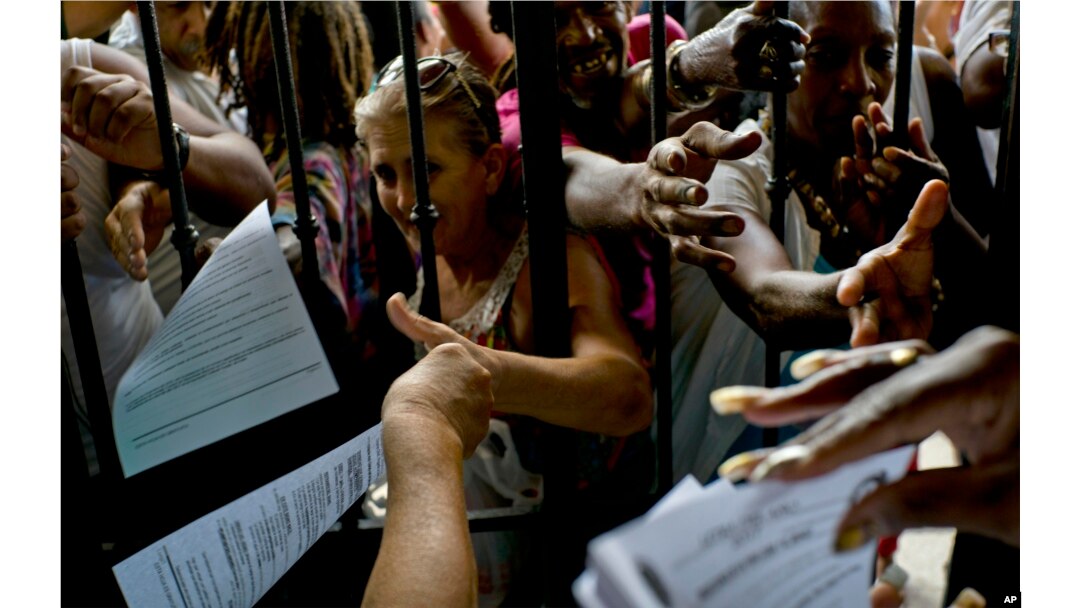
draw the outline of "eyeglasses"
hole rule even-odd
[[[448,74],[452,74],[457,82],[461,84],[469,98],[478,110],[481,106],[480,101],[465,79],[457,71],[457,65],[451,61],[439,56],[430,56],[422,58],[417,61],[418,78],[421,92],[426,92],[438,86]],[[374,79],[371,89],[372,93],[380,88],[389,84],[401,77],[404,71],[404,61],[400,55],[381,69]]]

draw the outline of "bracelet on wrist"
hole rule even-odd
[[[715,99],[720,88],[717,84],[692,85],[687,83],[680,70],[680,56],[687,47],[689,43],[680,40],[672,43],[668,48],[666,60],[666,67],[668,83],[668,97],[670,102],[679,109],[690,111],[699,110],[707,106]]]

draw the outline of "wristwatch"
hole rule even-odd
[[[190,134],[180,125],[173,122],[172,128],[178,156],[178,162],[181,172],[185,169],[189,159],[190,149]]]

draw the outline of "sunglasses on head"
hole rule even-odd
[[[421,92],[426,92],[433,89],[441,83],[448,74],[453,74],[455,80],[460,83],[476,108],[480,108],[481,104],[477,96],[466,81],[457,71],[457,65],[451,61],[439,56],[431,56],[422,58],[417,61],[418,78]],[[380,70],[373,80],[371,93],[395,81],[402,76],[404,69],[404,61],[400,55]]]

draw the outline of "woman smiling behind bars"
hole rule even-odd
[[[496,93],[479,70],[465,62],[462,54],[419,59],[431,201],[439,216],[433,228],[441,313],[446,325],[416,314],[423,282],[418,272],[418,290],[408,301],[401,293],[388,300],[390,321],[406,336],[429,349],[444,343],[463,344],[473,358],[494,373],[494,409],[584,431],[622,436],[647,428],[652,421],[651,383],[632,339],[619,314],[615,293],[601,262],[588,242],[571,234],[567,239],[571,357],[550,358],[533,355],[535,347],[527,229],[521,204],[511,191],[495,106]],[[380,202],[405,236],[413,255],[419,254],[420,232],[410,219],[415,204],[412,162],[400,57],[376,76],[374,91],[356,104],[357,135],[369,156]],[[472,509],[479,494],[494,495],[512,502],[511,492],[529,491],[521,483],[538,470],[535,422],[509,415],[510,433],[498,431],[502,421],[494,421],[492,433],[499,433],[496,445],[510,440],[507,457],[499,453],[500,471],[483,479],[490,489],[468,490]],[[525,470],[507,464],[507,458],[520,461]],[[579,472],[583,486],[594,479]]]

